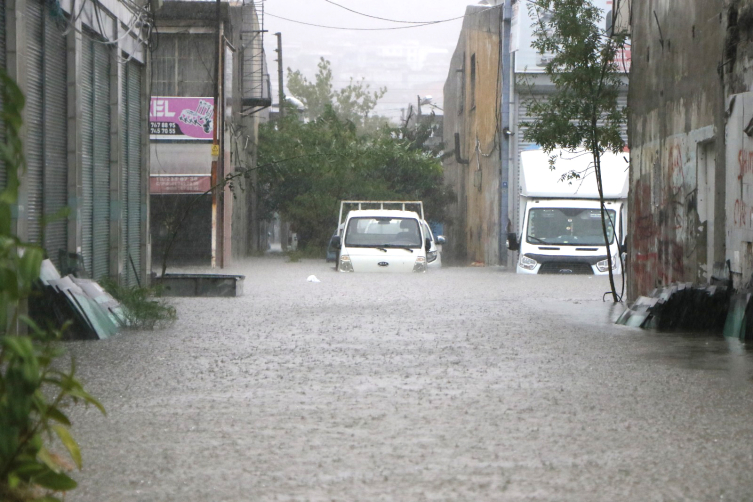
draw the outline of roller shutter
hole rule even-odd
[[[43,244],[53,262],[59,266],[59,250],[67,248],[67,222],[62,218],[43,225],[42,217],[53,215],[67,206],[67,162],[66,125],[67,115],[66,42],[61,30],[49,13],[48,9],[41,0],[29,0],[26,4],[27,78],[26,100],[26,125],[27,129],[26,146],[27,174],[25,178],[27,197],[27,239],[33,242]]]
[[[124,280],[127,285],[134,286],[139,284],[141,265],[142,175],[141,157],[142,137],[141,81],[142,69],[141,65],[133,61],[129,61],[125,66],[122,75],[122,96],[123,110],[121,119],[123,132],[123,143],[122,147],[123,157],[121,176],[122,212],[122,240],[124,248]]]
[[[61,27],[46,13],[44,17],[44,47],[43,66],[44,76],[43,103],[44,183],[44,215],[53,216],[68,205],[67,121],[67,59],[66,40]],[[67,219],[58,217],[50,218],[44,230],[44,245],[52,261],[59,267],[60,250],[67,251]]]
[[[29,0],[26,5],[27,81],[25,116],[27,131],[25,146],[27,169],[25,177],[27,240],[41,245],[42,235],[41,220],[43,212],[44,168],[43,141],[43,109],[44,105],[43,92],[44,81],[43,68],[43,46],[44,42],[43,5],[39,0]]]
[[[83,38],[82,71],[82,174],[83,181],[82,208],[82,252],[85,266],[95,280],[109,275],[110,208],[110,75],[110,46],[100,43],[96,36],[87,32]]]
[[[81,115],[82,153],[81,157],[82,183],[81,206],[80,212],[82,228],[81,243],[82,255],[85,269],[91,274],[92,270],[93,214],[94,171],[93,154],[93,112],[94,94],[93,89],[94,43],[90,36],[85,35],[83,39],[81,61]]]

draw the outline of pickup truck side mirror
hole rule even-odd
[[[444,236],[440,235],[438,236],[436,236],[435,241],[437,244],[445,244],[446,242],[446,240]]]
[[[429,252],[431,248],[431,244],[432,244],[431,240],[428,236],[425,240],[425,248],[426,252]]]
[[[336,249],[341,249],[342,245],[340,236],[333,236],[331,239],[331,245]]]
[[[508,233],[507,242],[507,248],[512,251],[518,251],[520,248],[520,243],[519,243],[517,234],[510,232],[512,233]]]

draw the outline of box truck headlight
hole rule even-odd
[[[414,265],[413,272],[425,272],[426,270],[426,258],[422,256],[418,256]]]
[[[339,269],[339,271],[344,272],[353,272],[354,270],[349,255],[345,254],[344,254],[340,256]]]
[[[528,270],[533,270],[538,264],[538,262],[532,258],[531,258],[526,255],[521,255],[520,258],[519,263],[521,267],[522,268]]]
[[[606,259],[605,259],[600,261],[596,263],[597,269],[601,272],[605,272],[609,270],[608,260]],[[612,270],[616,270],[618,262],[618,258],[616,254],[615,256],[612,257]]]

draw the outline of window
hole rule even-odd
[[[471,95],[470,108],[474,109],[476,105],[476,58],[474,53],[471,57],[470,79]]]
[[[464,110],[465,100],[465,65],[465,54],[464,52],[461,68],[457,69],[456,72],[458,80],[458,87],[457,85],[458,93],[458,115],[462,114]]]

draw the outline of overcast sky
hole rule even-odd
[[[265,44],[274,93],[277,81],[275,48],[276,44],[275,32],[281,32],[283,41],[283,62],[286,69],[293,61],[309,77],[313,77],[313,71],[319,56],[332,60],[336,88],[346,85],[350,75],[362,76],[375,88],[386,86],[389,92],[381,102],[380,112],[395,118],[400,116],[400,109],[415,101],[417,95],[432,95],[436,104],[441,107],[441,89],[449,69],[449,62],[457,42],[463,19],[421,27],[384,31],[359,31],[341,30],[302,25],[278,18],[282,17],[313,24],[351,28],[394,28],[409,25],[375,19],[350,12],[324,0],[265,0]],[[396,20],[426,22],[463,16],[467,5],[475,4],[479,1],[455,0],[331,0],[350,9],[374,16]],[[433,53],[434,69],[430,71],[414,71],[406,60],[402,68],[395,68],[399,61],[391,61],[391,71],[384,71],[384,61],[375,61],[371,69],[355,63],[358,52],[367,53],[377,46],[394,46],[428,47]],[[343,60],[341,47],[350,47],[349,56]],[[443,72],[438,74],[439,60],[443,61]],[[394,74],[399,71],[403,72],[398,82]],[[290,49],[288,58],[286,48]]]

